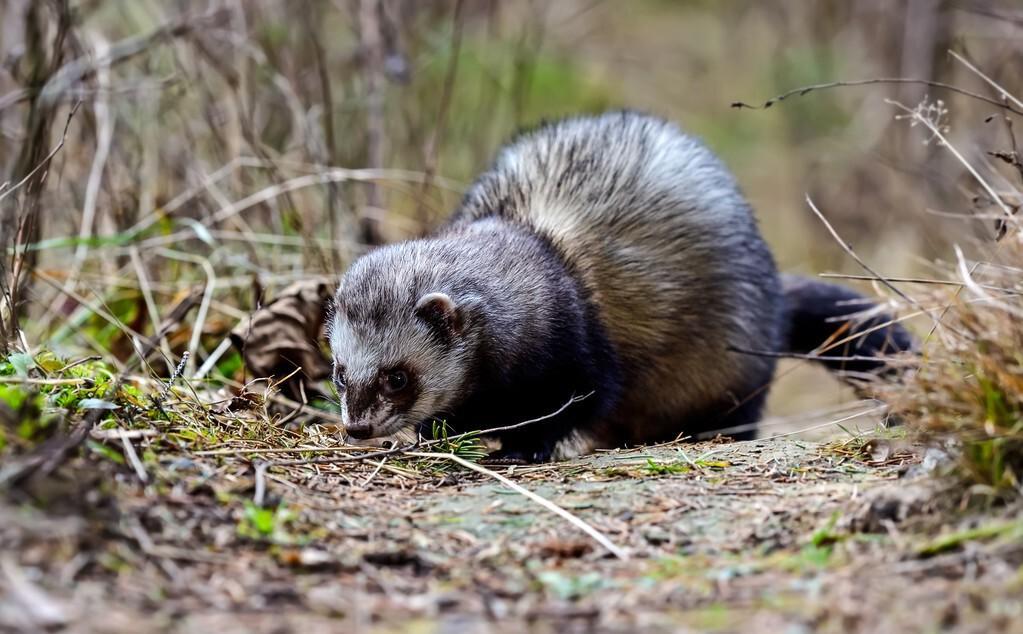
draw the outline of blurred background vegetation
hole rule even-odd
[[[735,100],[755,105],[792,88],[831,81],[902,77],[945,82],[1000,100],[999,93],[948,51],[956,52],[1014,94],[1020,94],[1023,10],[1017,2],[954,0],[860,0],[853,2],[657,0],[292,0],[1,0],[0,9],[0,243],[4,248],[2,329],[31,346],[87,351],[124,362],[133,355],[132,335],[151,336],[170,308],[197,291],[205,297],[198,311],[161,341],[166,374],[186,350],[195,351],[188,372],[212,364],[209,375],[239,380],[238,355],[223,348],[229,329],[289,280],[335,275],[370,245],[420,235],[445,219],[465,187],[516,130],[553,117],[618,108],[643,109],[674,120],[706,141],[737,174],[784,271],[862,273],[829,235],[804,202],[807,193],[862,257],[885,275],[933,275],[955,240],[967,249],[991,240],[994,224],[981,218],[993,207],[959,161],[886,99],[911,107],[940,99],[948,139],[999,186],[1014,172],[986,152],[1011,149],[1004,119],[995,105],[926,85],[884,83],[815,91],[760,110],[731,108]],[[775,415],[797,412],[850,398],[838,383],[807,367],[787,368],[770,407]]]

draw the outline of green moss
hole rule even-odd
[[[680,462],[673,462],[669,463],[663,462],[657,462],[648,458],[645,468],[646,472],[653,475],[667,475],[687,473],[692,470],[688,464]]]
[[[691,471],[695,468],[706,469],[723,469],[731,466],[731,462],[720,460],[710,460],[699,458],[691,461],[661,462],[656,462],[648,457],[646,466],[644,468],[646,472],[655,475],[666,475],[687,473]]]
[[[13,410],[19,410],[33,394],[23,386],[16,384],[0,384],[0,401]]]

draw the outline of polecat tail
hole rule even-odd
[[[914,339],[907,330],[897,323],[891,323],[891,316],[883,312],[867,298],[847,288],[794,275],[781,275],[786,305],[788,335],[786,352],[809,355],[830,369],[839,372],[851,379],[863,378],[867,375],[884,375],[894,370],[884,359],[897,353],[913,350],[916,346]]]

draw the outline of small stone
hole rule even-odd
[[[641,532],[646,541],[652,545],[659,545],[667,543],[671,541],[671,537],[669,533],[660,527],[648,527]]]

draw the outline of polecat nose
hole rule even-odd
[[[355,439],[362,440],[367,439],[372,437],[372,431],[373,433],[372,425],[367,423],[351,423],[346,427],[346,431],[349,436]]]

